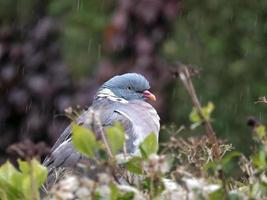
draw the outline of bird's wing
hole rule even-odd
[[[93,106],[93,109],[97,111],[99,115],[101,123],[104,128],[114,125],[114,123],[119,122],[124,128],[126,135],[126,146],[127,152],[131,154],[135,154],[138,147],[141,142],[152,132],[158,137],[160,126],[159,121],[159,117],[155,109],[149,104],[143,101],[137,100],[126,102],[113,101],[106,99]]]
[[[119,106],[116,110],[116,112],[117,112],[123,116],[131,122],[131,129],[125,129],[126,135],[129,137],[126,141],[126,145],[128,153],[135,154],[137,153],[140,143],[151,133],[153,133],[158,137],[160,126],[159,121],[159,117],[157,113],[153,107],[149,104],[143,101],[135,100],[137,101],[131,101],[127,104],[123,104]],[[123,123],[121,124],[125,127]]]
[[[145,102],[141,101],[134,101],[124,102],[114,101],[107,99],[103,99],[98,102],[94,103],[91,107],[78,118],[76,123],[80,124],[93,129],[90,118],[90,111],[92,110],[99,115],[100,122],[104,129],[113,125],[117,122],[121,123],[125,130],[126,134],[126,148],[128,153],[135,154],[141,141],[149,134],[153,132],[158,138],[159,128],[159,118],[154,108],[149,104]],[[49,168],[66,167],[73,167],[72,165],[77,163],[82,157],[81,154],[77,153],[74,148],[71,142],[71,128],[69,125],[61,135],[56,143],[52,149],[52,152],[50,156],[46,158],[43,164]]]

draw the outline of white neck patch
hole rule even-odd
[[[110,90],[111,89],[105,88],[103,89],[102,89],[99,91],[97,96],[101,95],[102,97],[102,95],[109,96],[114,96],[115,98],[115,94]]]
[[[98,93],[95,99],[100,98],[100,99],[105,98],[107,98],[111,100],[111,101],[115,101],[123,103],[128,103],[128,101],[122,98],[117,97],[110,89],[106,88],[102,89],[98,92]]]

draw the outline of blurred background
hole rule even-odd
[[[263,0],[256,1],[244,0],[225,1],[221,0],[202,0],[201,4],[195,0],[67,0],[63,1],[49,0],[0,0],[0,140],[0,163],[11,156],[7,150],[10,145],[19,142],[30,148],[31,146],[40,150],[52,145],[69,122],[63,111],[70,106],[85,108],[89,106],[97,87],[106,80],[116,74],[127,72],[141,72],[151,81],[152,90],[159,99],[155,105],[162,119],[161,123],[167,125],[175,124],[177,129],[181,126],[190,127],[189,114],[192,108],[189,98],[180,82],[172,78],[171,71],[173,63],[179,61],[192,66],[200,70],[200,75],[193,80],[201,101],[204,105],[211,100],[216,106],[213,116],[213,125],[218,136],[226,139],[238,149],[247,154],[250,150],[247,145],[251,142],[250,131],[246,125],[247,117],[254,116],[262,122],[266,121],[266,106],[255,103],[259,96],[266,96],[267,88],[267,1]],[[195,132],[188,131],[188,135],[201,134],[202,130],[198,128]]]

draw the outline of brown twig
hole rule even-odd
[[[193,106],[195,107],[197,112],[203,123],[203,125],[206,131],[206,133],[210,143],[213,144],[213,155],[215,159],[219,159],[220,155],[220,150],[218,141],[215,133],[209,121],[205,116],[202,110],[202,107],[199,101],[195,90],[191,80],[191,76],[187,66],[183,64],[178,64],[178,71],[176,71],[176,75],[178,75],[183,84],[187,91],[192,101]]]
[[[93,116],[94,120],[95,118],[96,125],[98,128],[98,130],[100,134],[102,140],[106,149],[108,156],[113,160],[114,160],[114,156],[111,150],[106,137],[105,132],[106,131],[104,131],[99,118],[98,116]],[[93,114],[95,115],[94,111]]]
[[[100,136],[103,142],[107,153],[109,157],[112,161],[112,165],[109,166],[111,167],[114,179],[115,179],[119,184],[121,179],[122,181],[122,179],[129,183],[129,182],[126,176],[125,178],[124,170],[118,165],[113,163],[116,159],[112,152],[107,139],[106,137],[106,133],[103,128],[103,127],[100,122],[100,119],[97,113],[93,112],[92,113],[92,118],[95,123],[95,126],[94,131],[97,132],[98,136],[100,133]]]

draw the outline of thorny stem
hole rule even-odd
[[[220,155],[220,150],[218,141],[214,131],[209,121],[208,121],[203,113],[201,104],[200,103],[196,94],[196,92],[192,83],[189,71],[187,66],[186,66],[182,64],[178,64],[179,68],[178,71],[179,77],[186,89],[188,93],[191,98],[193,106],[195,107],[197,112],[203,123],[203,125],[206,131],[206,133],[210,143],[213,144],[213,154],[215,159],[219,159]]]

